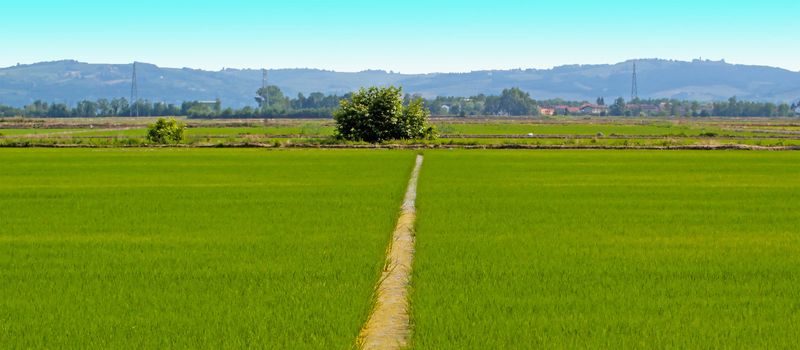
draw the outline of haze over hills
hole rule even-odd
[[[346,73],[309,69],[282,69],[269,71],[269,84],[279,86],[288,96],[319,91],[328,94],[344,94],[364,86],[393,84],[403,86],[406,92],[420,94],[426,97],[445,96],[470,96],[480,94],[497,94],[505,88],[518,87],[530,93],[534,99],[557,98],[592,101],[598,97],[613,98],[630,96],[632,61],[609,65],[573,65],[544,69],[478,71],[466,73],[402,74],[379,71]],[[678,61],[647,59],[637,60],[639,95],[644,98],[669,98],[699,100],[722,100],[734,96],[746,100],[789,102],[800,99],[800,73],[773,67],[728,64],[723,61]],[[39,100],[73,104],[81,100],[130,96],[132,64],[91,64],[66,60],[0,68],[0,104],[20,106]],[[253,98],[261,83],[261,70],[227,69],[215,72],[191,69],[163,68],[141,62],[137,67],[139,94],[141,99],[178,103],[188,100],[206,100],[221,99],[225,106],[238,107],[256,104]]]

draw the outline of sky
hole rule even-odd
[[[405,0],[401,1],[331,0],[285,1],[259,0],[113,0],[0,0],[4,16],[0,24],[0,67],[63,59],[95,63],[149,62],[164,67],[185,67],[215,70],[226,68],[315,68],[340,71],[375,69],[406,73],[457,72],[492,69],[547,68],[568,64],[602,64],[642,58],[725,60],[730,63],[764,65],[800,71],[800,0],[742,0],[538,1]]]

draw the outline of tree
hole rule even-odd
[[[68,117],[70,112],[69,113],[69,108],[66,104],[62,103],[55,103],[51,104],[47,112],[47,117],[55,118]]]
[[[265,109],[273,107],[278,109],[283,108],[289,107],[290,100],[285,97],[283,93],[278,86],[271,85],[264,88],[257,89],[257,95],[256,100],[261,108]]]
[[[680,116],[680,105],[677,103],[670,103],[670,115],[673,116],[677,117]]]
[[[129,105],[128,101],[124,98],[113,98],[110,104],[111,110],[114,116],[121,116],[128,113],[127,112],[129,109]]]
[[[40,117],[47,116],[49,109],[49,104],[40,100],[37,100],[32,104],[25,106],[25,115],[31,117]]]
[[[184,125],[178,122],[173,118],[166,119],[164,118],[159,118],[156,122],[148,127],[147,139],[151,142],[160,144],[177,143],[183,140],[184,136]]]
[[[691,109],[691,115],[697,117],[700,109],[700,105],[699,102],[695,101],[692,101],[690,109]]]
[[[604,106],[605,104],[604,97],[598,97],[596,101],[596,104],[600,106]]]
[[[315,93],[311,93],[306,101],[304,108],[324,108],[324,101],[326,96],[323,94],[319,92],[313,92]]]
[[[625,99],[621,97],[620,97],[615,100],[614,104],[610,106],[609,111],[612,116],[624,116],[627,108],[626,106]]]
[[[528,116],[537,114],[536,102],[531,98],[529,94],[518,88],[504,89],[500,96],[493,96],[487,97],[485,107],[484,113],[490,115]]]
[[[73,111],[74,116],[79,117],[93,117],[97,116],[97,103],[90,101],[83,100],[79,102]]]
[[[790,115],[791,114],[791,110],[790,106],[785,103],[781,103],[777,108],[777,115],[781,117],[786,117]]]
[[[729,98],[727,114],[729,116],[742,116],[742,112],[739,107],[740,105],[738,102],[737,97],[733,97]]]
[[[433,127],[429,125],[428,120],[430,113],[424,106],[423,100],[419,98],[413,99],[404,107],[402,89],[391,86],[386,88],[372,87],[366,89],[362,88],[349,99],[340,101],[340,108],[334,112],[334,118],[336,122],[336,135],[346,140],[375,143],[390,140],[431,138],[436,136]]]

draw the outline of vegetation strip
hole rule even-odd
[[[405,196],[400,217],[394,232],[390,246],[387,252],[387,262],[376,290],[376,297],[374,309],[359,336],[359,344],[362,349],[399,349],[407,346],[410,333],[410,319],[408,309],[408,292],[407,288],[410,281],[414,251],[414,225],[416,217],[416,197],[417,181],[424,157],[418,154],[415,167],[411,175]]]
[[[37,143],[25,140],[15,142],[1,143],[0,148],[87,148],[91,149],[136,148],[178,148],[185,149],[196,148],[200,149],[207,148],[279,148],[310,149],[395,149],[410,150],[433,149],[465,149],[472,150],[509,149],[532,150],[662,150],[751,150],[774,151],[800,151],[800,146],[764,146],[741,144],[706,144],[661,146],[655,145],[582,145],[534,144],[349,144],[283,143],[278,142],[270,143],[252,142],[238,143],[198,144],[194,145],[180,144],[165,145],[149,144],[79,144]]]

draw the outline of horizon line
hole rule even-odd
[[[612,63],[567,63],[555,66],[544,68],[529,67],[505,68],[488,68],[465,71],[449,71],[415,72],[411,73],[377,68],[368,68],[356,71],[340,70],[322,68],[302,67],[257,68],[247,67],[224,67],[216,70],[208,68],[195,68],[187,66],[177,67],[135,60],[127,63],[117,63],[95,62],[84,61],[70,58],[40,61],[29,63],[17,63],[13,65],[2,67],[0,69],[9,69],[24,66],[31,66],[41,64],[64,62],[75,62],[83,64],[96,65],[131,65],[135,63],[149,65],[164,69],[188,69],[209,72],[223,72],[229,70],[245,71],[250,70],[259,71],[265,69],[269,71],[292,70],[313,70],[329,72],[345,73],[383,72],[388,74],[409,75],[465,74],[498,71],[514,71],[519,70],[524,71],[528,70],[547,71],[567,67],[610,66],[645,61],[660,61],[686,63],[720,63],[738,66],[763,67],[783,70],[794,73],[800,73],[800,71],[796,71],[785,67],[773,66],[762,64],[748,64],[729,62],[723,58],[718,60],[698,58],[690,60],[661,58],[654,57],[650,58],[633,58],[618,62]]]

